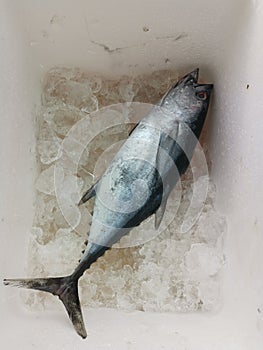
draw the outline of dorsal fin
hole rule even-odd
[[[80,205],[86,202],[90,199],[96,195],[96,189],[98,184],[100,180],[100,179],[92,186],[91,186],[89,190],[83,195],[78,204],[79,205]]]
[[[133,126],[130,132],[129,133],[129,137],[131,135],[138,125],[138,122],[137,124],[133,124]]]

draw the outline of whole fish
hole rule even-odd
[[[187,169],[205,121],[213,84],[198,84],[198,68],[177,82],[164,96],[155,108],[148,113],[135,128],[118,152],[99,181],[88,190],[82,198],[79,204],[83,203],[95,196],[92,222],[89,235],[89,240],[82,258],[76,268],[70,276],[61,277],[26,279],[5,279],[4,284],[48,292],[59,297],[65,307],[77,333],[83,338],[87,337],[78,294],[78,281],[85,271],[116,242],[123,236],[150,216],[155,213],[155,227],[158,229],[165,211],[165,206],[169,195],[179,178]]]

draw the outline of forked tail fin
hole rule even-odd
[[[70,276],[65,277],[51,278],[23,279],[6,279],[3,281],[5,285],[14,286],[25,288],[38,290],[48,292],[59,297],[59,298],[63,303],[71,320],[76,331],[82,338],[86,338],[87,335],[81,309],[78,293],[78,279],[74,278]]]

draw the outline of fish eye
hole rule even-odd
[[[204,91],[200,91],[196,93],[197,98],[203,101],[207,99],[207,93]]]

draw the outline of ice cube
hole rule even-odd
[[[40,193],[37,197],[35,211],[35,219],[36,223],[42,226],[48,223],[51,223],[54,219],[53,215],[53,211],[56,206],[56,201],[54,197],[41,194]]]
[[[188,199],[190,203],[181,227],[182,233],[189,231],[197,221],[204,207],[207,196],[208,188],[209,184],[209,180],[208,176],[200,176],[192,185],[192,190],[188,195]]]
[[[70,173],[65,174],[63,169],[59,165],[55,170],[55,178],[56,194],[59,207],[65,219],[72,229],[74,229],[79,225],[81,217],[80,210],[77,204],[79,200],[80,196],[80,189],[83,185],[82,180]]]
[[[38,144],[37,143],[37,148],[40,159],[43,164],[50,164],[61,157],[61,139],[56,136],[54,132],[47,123],[43,123],[40,130]]]
[[[43,236],[43,229],[40,227],[32,227],[31,230],[31,232],[34,237],[34,239],[38,240],[36,241],[41,241]]]
[[[198,221],[195,231],[195,235],[199,237],[200,239],[201,240],[210,245],[214,245],[215,246],[218,241],[222,238],[222,234],[226,231],[226,223],[224,218],[217,213],[215,211],[211,206],[208,211],[202,213]]]
[[[42,171],[37,180],[35,186],[38,191],[43,193],[51,195],[54,194],[54,165],[53,165],[46,169],[47,170]]]
[[[89,230],[90,230],[90,226],[92,219],[92,217],[88,209],[84,206],[83,206],[81,207],[80,208],[80,221],[78,225],[76,226],[75,231],[83,237],[88,238]]]
[[[90,113],[94,112],[98,110],[98,101],[96,96],[92,95],[85,99],[85,103],[83,102],[80,108],[82,109],[80,110],[86,113]]]
[[[88,83],[83,83],[76,81],[68,79],[60,79],[54,86],[53,91],[51,91],[50,95],[58,100],[62,101],[64,103],[80,108],[82,108],[85,104],[86,99],[90,97],[92,95],[92,91]]]
[[[124,102],[129,102],[133,101],[133,99],[138,89],[133,83],[125,80],[124,80],[120,82],[119,86],[119,90],[120,96]]]
[[[38,246],[37,253],[38,253],[38,257],[42,262],[49,274],[57,275],[62,274],[66,274],[71,273],[76,266],[81,253],[80,248],[83,241],[81,237],[76,236],[70,229],[59,229],[54,236],[54,240],[43,246]]]
[[[88,77],[88,81],[90,86],[93,93],[94,94],[98,93],[101,90],[102,86],[102,79],[100,77],[94,76],[92,77]]]
[[[48,164],[46,165],[53,163],[53,162],[61,157],[60,144],[60,142],[40,141],[37,148],[40,156],[40,159],[43,164]]]
[[[221,270],[223,263],[223,258],[222,254],[215,248],[210,247],[203,243],[192,244],[190,251],[185,254],[185,265],[189,275],[192,279],[197,280],[207,279],[209,277],[215,276]]]
[[[76,108],[71,106],[61,105],[57,105],[53,107],[48,107],[44,113],[43,112],[43,116],[47,123],[49,123],[50,127],[60,136],[65,137],[74,124],[86,116],[86,114],[81,112],[80,110]]]

